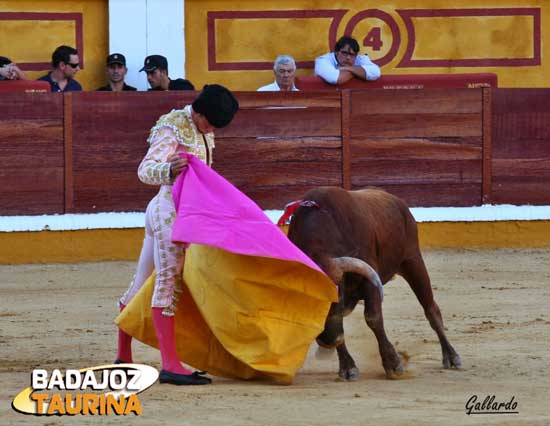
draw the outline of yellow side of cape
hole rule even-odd
[[[300,263],[235,254],[217,248],[192,244],[187,251],[184,272],[185,287],[177,308],[175,318],[177,350],[181,360],[195,368],[220,376],[244,379],[268,378],[284,383],[290,383],[296,372],[302,365],[311,342],[323,329],[326,316],[331,303],[337,301],[337,288],[327,276]],[[153,274],[116,320],[117,324],[130,335],[151,346],[159,348],[152,322],[151,301],[154,284]]]

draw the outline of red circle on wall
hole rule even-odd
[[[373,60],[377,65],[382,66],[387,64],[394,59],[398,51],[401,40],[399,28],[396,22],[390,14],[377,9],[368,9],[360,12],[353,16],[346,26],[345,35],[351,35],[359,22],[367,18],[376,18],[382,20],[390,28],[392,35],[392,44],[387,54],[380,58]]]

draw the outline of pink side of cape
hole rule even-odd
[[[319,271],[319,267],[288,239],[284,233],[267,217],[259,206],[225,179],[194,156],[190,154],[182,154],[188,158],[188,167],[178,178],[173,187],[173,197],[177,213],[173,228],[172,240],[176,242],[200,244],[214,246],[230,252],[251,256],[258,256],[298,262]]]

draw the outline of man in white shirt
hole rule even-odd
[[[379,66],[372,62],[367,55],[359,55],[359,45],[357,41],[351,37],[347,36],[343,36],[336,44],[333,52],[318,57],[315,61],[315,75],[319,76],[328,83],[337,85],[345,83],[354,78],[365,80],[377,80],[381,74]]]
[[[257,91],[298,91],[294,83],[295,78],[296,66],[294,59],[288,55],[281,55],[276,58],[273,69],[275,77],[275,82],[258,88]]]

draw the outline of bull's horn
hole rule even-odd
[[[340,257],[338,258],[332,258],[331,262],[336,268],[341,270],[342,273],[347,272],[351,272],[359,274],[367,278],[369,282],[376,286],[380,293],[381,300],[383,300],[383,285],[378,274],[369,264],[362,260],[357,258],[351,257]]]

